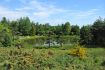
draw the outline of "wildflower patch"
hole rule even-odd
[[[81,58],[82,58],[86,57],[87,53],[86,48],[80,47],[81,46],[77,47],[72,49],[71,48],[68,54],[70,55],[77,56]]]

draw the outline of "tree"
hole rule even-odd
[[[27,17],[23,17],[25,18],[20,18],[18,21],[19,25],[18,29],[19,27],[19,32],[24,36],[30,35],[31,25],[30,19]]]
[[[87,25],[89,26],[83,26],[80,30],[80,42],[83,44],[90,45],[92,42],[92,37],[91,30],[91,26]]]
[[[18,26],[19,28],[19,25],[17,21],[11,21],[10,23],[10,27],[12,31],[13,36],[14,35],[18,35],[19,33],[18,29],[19,30]]]
[[[11,46],[12,42],[12,35],[10,29],[8,27],[4,27],[4,25],[0,24],[0,44],[2,44],[2,46],[7,47],[7,46]]]
[[[50,48],[51,46],[51,35],[53,35],[51,30],[50,32],[49,30],[48,35],[48,37],[47,42],[49,46]]]
[[[80,35],[80,29],[78,25],[75,25],[71,26],[71,35]]]
[[[7,17],[3,17],[1,21],[1,24],[5,25],[3,26],[8,26],[9,25],[9,21],[5,18]]]
[[[32,22],[31,26],[30,35],[33,36],[36,34],[36,27],[34,22]]]
[[[57,35],[59,35],[60,32],[62,32],[62,28],[59,24],[58,26],[55,26],[55,31],[53,32]]]
[[[36,35],[40,34],[39,33],[39,23],[38,22],[35,24],[36,28]]]
[[[91,29],[93,36],[93,41],[95,45],[98,45],[105,46],[105,18],[103,21],[100,17],[100,19],[96,20],[92,26],[92,29]]]
[[[63,31],[65,35],[69,35],[71,31],[70,23],[68,22],[66,22],[64,26],[64,27]]]
[[[62,47],[63,46],[63,42],[62,38],[63,34],[64,33],[60,32],[59,33],[57,36],[57,41],[60,45]]]

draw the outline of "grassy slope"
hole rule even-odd
[[[10,47],[12,48],[0,48],[0,70],[3,70],[8,67],[8,64],[12,65],[9,67],[12,68],[15,70],[105,70],[105,67],[103,66],[102,65],[105,60],[105,54],[104,56],[105,50],[105,49],[101,48],[87,48],[87,57],[83,59],[78,58],[80,57],[76,57],[69,55],[68,56],[68,52],[72,50],[64,50],[53,48],[47,49],[43,49],[27,48],[22,48],[21,50],[14,48]]]

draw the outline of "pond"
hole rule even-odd
[[[21,39],[23,44],[26,43],[30,45],[32,45],[36,47],[37,45],[37,47],[40,46],[44,46],[49,47],[49,45],[52,46],[61,46],[61,44],[65,45],[63,44],[70,45],[76,43],[79,41],[79,37],[77,36],[64,36],[60,38],[54,37],[48,38],[50,37],[35,37],[31,38],[29,37],[22,39]]]

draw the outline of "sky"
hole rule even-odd
[[[61,24],[66,22],[70,22],[71,25],[76,25],[76,24],[80,26],[91,24],[93,24],[94,21],[100,17],[105,18],[105,0],[1,0],[0,3],[0,19],[2,19],[2,17],[7,17],[7,19],[14,20],[15,20],[21,17],[25,17],[28,16],[31,20],[32,21],[36,22],[40,22],[41,24],[48,23],[51,25],[56,25]]]

